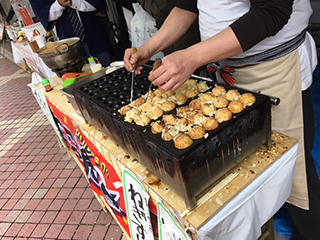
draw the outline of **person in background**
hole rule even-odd
[[[207,66],[208,71],[218,73],[229,70],[228,66],[235,71],[224,80],[219,74],[215,74],[219,82],[226,82],[235,87],[278,97],[282,100],[278,106],[272,106],[272,129],[298,139],[299,144],[298,155],[294,171],[293,183],[290,196],[287,201],[287,205],[293,224],[292,240],[318,240],[320,235],[320,183],[311,153],[313,145],[315,126],[311,94],[312,74],[317,64],[317,57],[315,43],[310,34],[306,31],[312,11],[309,0],[276,1],[260,0],[219,0],[215,1],[197,0],[179,0],[157,33],[144,45],[138,48],[136,53],[132,55],[130,49],[126,50],[124,57],[124,65],[129,72],[133,70],[132,64],[136,64],[136,74],[140,73],[142,65],[149,61],[150,57],[169,46],[180,38],[198,17],[202,41],[186,49],[174,52],[164,57],[161,66],[149,75],[149,79],[155,86],[159,86],[164,90],[175,90],[191,77],[194,71],[201,66]]]
[[[106,18],[106,4],[104,0],[30,0],[30,2],[36,15],[46,30],[46,31],[50,32],[55,25],[59,39],[63,39],[73,37],[79,37],[82,43],[84,58],[86,59],[91,56],[96,57],[104,67],[108,66],[112,60],[109,51],[109,39],[107,31],[103,22],[105,16]]]
[[[15,13],[12,6],[11,6],[7,15],[6,19],[5,20],[5,24],[4,22],[5,26],[7,26],[11,23],[10,22],[15,14]]]

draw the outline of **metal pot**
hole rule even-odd
[[[61,40],[57,42],[52,43],[48,42],[46,48],[42,49],[37,52],[39,56],[47,66],[53,70],[62,69],[76,64],[82,61],[82,51],[81,42],[79,38],[77,37],[72,37],[74,38],[69,38]],[[49,43],[50,44],[53,44],[54,47],[51,46],[50,50],[48,47]]]

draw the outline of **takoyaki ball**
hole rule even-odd
[[[208,131],[213,130],[219,127],[219,124],[217,120],[213,117],[210,117],[206,118],[206,119],[203,124],[203,128]]]
[[[159,120],[156,121],[152,123],[151,124],[151,132],[154,134],[158,134],[162,132],[165,126],[164,122],[163,122]]]
[[[153,107],[150,112],[149,115],[150,118],[154,120],[155,120],[162,116],[163,114],[163,110],[159,107]]]
[[[160,107],[161,109],[167,112],[172,110],[175,109],[176,105],[174,102],[170,101],[166,101],[162,103],[161,102]]]
[[[202,105],[201,101],[199,100],[201,99],[196,99],[192,100],[189,104],[189,108],[193,110],[197,110],[201,109]]]
[[[119,111],[120,114],[122,115],[126,115],[126,113],[132,109],[132,107],[128,105],[124,105],[126,106],[121,107]]]
[[[204,103],[213,103],[214,98],[215,99],[214,95],[210,92],[207,92],[199,95],[200,100]]]
[[[186,134],[192,138],[193,139],[199,139],[203,138],[206,132],[204,128],[200,126],[193,126]]]
[[[200,92],[204,92],[210,89],[209,88],[209,87],[206,82],[202,81],[203,82],[198,83],[197,87],[199,91]]]
[[[143,97],[139,97],[141,98],[136,99],[133,104],[134,104],[135,107],[139,107],[143,105],[145,103],[145,99]]]
[[[219,96],[225,94],[226,92],[225,88],[222,86],[220,86],[216,85],[212,90],[213,95],[215,96]]]
[[[193,141],[188,135],[184,134],[181,134],[177,136],[174,140],[174,146],[178,149],[185,149],[192,145]]]
[[[169,115],[163,115],[162,119],[165,124],[167,124],[174,125],[177,119],[177,118],[176,116],[172,114],[167,114]]]
[[[135,119],[135,123],[140,126],[144,126],[148,125],[151,120],[146,114],[142,114]]]
[[[147,102],[143,104],[140,109],[141,109],[142,112],[150,112],[153,106],[154,105],[150,102]]]
[[[230,110],[227,108],[220,108],[222,109],[218,109],[215,115],[216,120],[220,123],[230,120],[232,118],[232,114]]]
[[[228,106],[228,109],[233,113],[239,113],[243,111],[244,109],[244,107],[242,103],[238,100],[233,100],[235,101],[230,102]]]
[[[213,100],[214,107],[215,106],[217,108],[223,108],[228,106],[229,102],[224,96],[219,96],[217,97]]]
[[[177,105],[181,105],[185,103],[187,100],[187,96],[185,94],[179,93],[175,95],[176,103]]]
[[[179,130],[177,126],[171,125],[166,125],[162,133],[161,138],[165,141],[171,141],[179,134]]]
[[[227,100],[231,101],[236,100],[238,100],[239,96],[240,98],[240,94],[236,89],[232,89],[228,91],[225,96]]]
[[[202,126],[202,125],[206,118],[202,112],[200,111],[195,111],[197,112],[193,112],[189,115],[189,119],[192,124]]]
[[[186,90],[185,94],[187,98],[192,98],[197,96],[199,92],[198,91],[197,89],[189,89],[187,90]]]
[[[185,117],[189,116],[189,115],[191,111],[191,110],[190,108],[186,106],[181,106],[183,107],[179,107],[177,110],[177,111],[176,115],[179,117]]]
[[[201,109],[202,113],[206,116],[214,116],[214,115],[216,111],[216,109],[213,104],[203,104],[202,108]]]
[[[185,118],[181,118],[177,120],[175,124],[179,127],[179,131],[181,132],[185,132],[189,130],[190,129],[192,124],[191,124],[189,120]]]
[[[171,90],[167,90],[165,93],[165,94],[167,97],[168,98],[169,98],[175,95],[175,91]]]
[[[141,112],[137,109],[134,108],[132,109],[127,112],[124,120],[127,122],[128,122],[132,123],[135,119],[141,115]]]
[[[161,95],[165,93],[165,91],[163,90],[164,89],[158,88],[154,90],[154,93],[157,95]]]
[[[188,79],[186,82],[186,85],[187,83],[188,87],[192,87],[193,88],[197,86],[197,81],[193,79]]]
[[[256,99],[254,95],[250,93],[245,93],[241,95],[239,99],[240,102],[245,106],[250,106],[255,103]]]
[[[152,98],[151,102],[156,105],[160,104],[165,101],[167,100],[165,99],[160,95],[156,95],[156,96]]]
[[[176,93],[183,93],[188,89],[188,85],[185,83],[182,85],[177,89],[176,88]]]
[[[149,91],[148,100],[149,102],[150,100],[151,99],[152,99],[156,96],[154,92],[153,91]]]

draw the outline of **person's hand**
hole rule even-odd
[[[143,46],[137,48],[137,52],[133,54],[132,55],[131,48],[129,48],[125,50],[124,61],[124,67],[128,70],[126,71],[132,72],[133,68],[133,64],[135,64],[136,65],[135,74],[141,74],[142,66],[143,64],[147,63],[150,59],[151,57],[147,48]]]
[[[151,72],[148,79],[156,86],[160,86],[164,91],[171,90],[175,90],[180,87],[183,83],[187,81],[197,68],[192,60],[192,56],[185,50],[180,50],[182,51],[177,51],[167,56],[162,59],[162,65],[158,69],[153,72]]]
[[[70,8],[72,5],[72,0],[58,0],[58,3],[63,7],[69,6]]]

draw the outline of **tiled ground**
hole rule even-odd
[[[25,239],[31,240],[38,239],[90,239],[94,240],[105,239],[116,240],[123,239],[121,230],[110,214],[103,211],[99,203],[95,198],[87,182],[80,169],[76,164],[67,154],[65,149],[60,149],[54,132],[47,121],[27,84],[31,82],[31,77],[18,66],[12,62],[12,56],[9,43],[6,44],[6,58],[0,57],[0,240]]]

